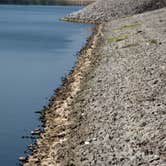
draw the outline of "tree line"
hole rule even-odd
[[[59,3],[60,4],[65,4],[63,5],[67,4],[67,0],[0,0],[0,4],[29,4],[44,5],[51,5]]]

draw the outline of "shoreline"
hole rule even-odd
[[[98,24],[92,29],[92,33],[85,45],[80,51],[74,67],[62,82],[61,86],[55,90],[55,95],[52,96],[49,101],[50,101],[47,107],[45,107],[41,113],[41,121],[43,125],[44,131],[40,133],[40,135],[32,149],[32,154],[28,157],[20,157],[22,160],[24,166],[29,166],[35,164],[54,164],[58,165],[58,147],[67,140],[67,135],[71,129],[72,130],[77,124],[68,121],[68,118],[72,112],[71,107],[74,101],[76,96],[80,89],[81,83],[84,76],[91,67],[92,63],[94,63],[94,57],[92,57],[92,53],[99,43],[100,41],[103,25],[104,24]],[[51,147],[51,146],[56,147],[52,153],[55,153],[53,159],[51,156],[53,155],[46,154]]]
[[[163,165],[166,160],[165,151],[165,139],[164,134],[165,126],[164,121],[166,120],[164,116],[166,107],[165,100],[166,100],[165,91],[166,80],[165,69],[165,28],[166,22],[165,18],[166,12],[166,8],[147,12],[141,14],[137,14],[140,8],[136,8],[135,12],[124,15],[115,20],[114,14],[108,19],[114,19],[105,23],[102,19],[102,24],[98,24],[95,28],[85,47],[81,50],[76,64],[74,68],[64,81],[63,86],[57,90],[57,95],[50,103],[49,107],[45,109],[44,114],[45,131],[37,141],[37,145],[33,155],[29,157],[28,162],[23,165],[27,166],[35,165],[35,164],[52,166],[79,165],[122,165],[126,166],[133,165]],[[80,19],[80,12],[76,13],[71,17],[67,17],[66,21],[86,22],[87,19]],[[94,7],[91,4],[88,8],[81,10],[81,15],[89,16],[87,13]],[[142,1],[146,8],[148,4],[143,0]],[[95,13],[97,18],[100,13]],[[158,8],[162,7],[159,4]],[[96,2],[103,2],[100,0]]]
[[[72,131],[68,140],[61,148],[61,161],[63,160],[62,166],[73,165],[77,166],[90,165],[94,166],[99,165],[122,166],[136,166],[140,165],[145,166],[165,166],[166,156],[166,136],[165,138],[166,106],[165,102],[166,100],[166,72],[165,68],[166,64],[166,56],[165,58],[166,49],[165,44],[166,32],[165,34],[166,21],[165,17],[166,13],[166,8],[161,9],[116,20],[105,24],[103,30],[102,42],[92,55],[99,57],[98,62],[94,68],[86,76],[81,87],[80,93],[78,93],[77,98],[72,108],[74,111],[73,116],[77,125]]]

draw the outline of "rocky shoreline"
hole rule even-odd
[[[166,63],[166,18],[166,8],[160,10],[125,18],[110,22],[104,25],[103,32],[102,43],[96,50],[94,56],[98,56],[98,63],[85,78],[80,91],[72,108],[78,116],[76,123],[79,124],[71,133],[67,143],[64,144],[62,150],[66,153],[63,157],[63,163],[60,165],[70,165],[97,166],[101,165],[120,166],[164,166],[166,162],[166,130],[165,126],[166,122],[166,107],[165,103],[166,99],[166,77],[165,73]]]
[[[164,166],[166,162],[166,116],[165,118],[166,110],[166,75],[165,71],[166,65],[166,28],[166,8],[156,10],[136,15],[137,11],[142,12],[155,9],[153,4],[158,3],[157,8],[165,7],[166,2],[162,0],[135,1],[138,8],[134,7],[134,13],[125,13],[118,11],[123,15],[110,15],[106,21],[101,16],[99,20],[89,11],[94,5],[103,2],[100,0],[86,8],[67,17],[63,20],[71,21],[101,23],[96,26],[93,34],[88,41],[86,46],[81,50],[76,64],[74,68],[64,81],[63,86],[58,89],[56,95],[52,98],[48,107],[43,111],[42,115],[44,126],[44,130],[37,142],[32,154],[23,165],[28,166],[33,166],[37,165],[48,166],[108,166],[106,165],[115,166]],[[118,5],[124,2],[131,4],[132,0],[126,1],[120,0],[116,3],[110,0],[111,3]],[[140,10],[140,4],[144,5],[144,10]],[[90,21],[85,16],[87,11]],[[107,5],[107,13],[111,6]],[[97,16],[100,14],[97,9]]]
[[[66,78],[63,82],[63,84],[60,88],[56,90],[56,95],[52,97],[50,102],[48,106],[43,110],[41,118],[43,123],[44,131],[40,134],[40,138],[37,141],[33,150],[32,151],[32,155],[27,158],[24,158],[23,165],[27,166],[40,165],[58,165],[60,153],[59,150],[63,144],[68,138],[67,137],[71,130],[75,128],[77,124],[73,120],[69,120],[73,117],[71,117],[72,112],[71,107],[76,97],[82,83],[83,78],[93,65],[96,58],[92,56],[92,53],[99,43],[99,41],[101,34],[101,30],[104,25],[95,25],[97,26],[93,29],[93,33],[88,40],[86,46],[80,51],[78,59],[74,68],[71,72]]]

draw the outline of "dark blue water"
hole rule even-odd
[[[23,139],[20,137],[29,135],[29,132],[40,125],[39,118],[35,112],[41,110],[43,105],[46,105],[49,97],[53,94],[53,90],[59,86],[61,82],[61,77],[68,73],[74,64],[76,57],[76,52],[85,44],[86,38],[91,34],[91,26],[84,24],[78,24],[62,22],[58,21],[59,18],[73,11],[78,10],[79,7],[70,6],[66,7],[55,6],[51,7],[47,6],[4,6],[0,6],[0,165],[5,166],[10,166],[18,164],[18,157],[23,155],[27,145],[31,143],[31,139]]]

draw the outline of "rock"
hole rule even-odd
[[[31,131],[31,134],[34,135],[38,135],[42,132],[41,131],[40,129],[36,129],[33,131]]]
[[[85,145],[87,145],[91,143],[89,141],[85,141]]]
[[[28,161],[27,160],[27,157],[21,156],[20,158],[19,156],[19,161],[24,162]]]
[[[32,144],[28,145],[29,150],[33,150],[34,146],[35,145]]]

